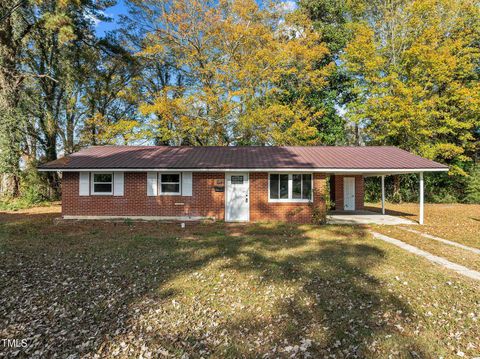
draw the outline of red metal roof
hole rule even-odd
[[[412,154],[399,148],[382,146],[350,147],[331,146],[289,147],[260,146],[238,147],[181,147],[159,146],[94,146],[40,166],[42,170],[106,169],[260,169],[346,169],[350,170],[363,169],[427,169],[436,170],[449,168],[444,165]]]

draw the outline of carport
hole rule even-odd
[[[414,173],[418,175],[419,196],[418,200],[419,206],[419,213],[418,224],[424,224],[424,172],[443,172],[448,171],[448,168],[435,168],[371,169],[364,169],[361,173],[355,172],[340,172],[331,174],[330,181],[330,198],[335,204],[335,208],[327,213],[327,222],[333,224],[383,224],[387,225],[410,224],[416,224],[413,221],[403,218],[385,214],[385,177],[389,175],[402,175]],[[364,210],[364,177],[378,177],[381,182],[381,214],[374,212]]]

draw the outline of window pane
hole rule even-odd
[[[288,199],[288,174],[281,174],[280,177],[280,198],[283,199]]]
[[[277,174],[271,174],[270,177],[270,198],[273,199],[278,199],[279,197],[279,175]]]
[[[308,175],[304,174],[303,177],[303,189],[302,198],[305,199],[311,199],[312,186],[311,181],[311,176],[309,173]]]
[[[242,176],[231,176],[231,183],[234,184],[243,184],[244,180],[244,177]]]
[[[97,193],[108,193],[112,192],[112,185],[107,183],[103,184],[104,183],[100,183],[98,184],[94,184],[94,192]]]
[[[302,192],[301,187],[302,175],[300,174],[293,174],[292,177],[292,198],[297,199],[303,198],[302,197]]]
[[[178,174],[162,174],[161,177],[161,182],[174,182],[179,183],[180,181],[180,175]]]
[[[105,174],[96,173],[95,175],[94,173],[94,182],[112,182],[112,175],[111,173]]]
[[[164,193],[179,193],[180,191],[180,185],[178,184],[162,184],[161,187],[161,192]]]

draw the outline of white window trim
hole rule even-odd
[[[91,172],[90,176],[91,186],[91,195],[97,195],[101,196],[105,195],[106,196],[113,195],[114,189],[114,173],[112,172],[96,171],[98,172]],[[95,174],[109,174],[113,177],[111,182],[95,182],[94,177],[95,179]],[[95,192],[94,188],[95,188],[94,184],[111,184],[111,191],[109,192]]]
[[[163,173],[161,172],[157,174],[158,191],[158,195],[169,196],[178,196],[182,195],[182,173],[180,172],[167,172]],[[163,174],[168,174],[170,175],[175,174],[173,175],[178,174],[179,176],[179,182],[162,182],[161,179],[161,175]],[[162,184],[178,184],[179,186],[179,192],[162,192]]]
[[[284,173],[286,172],[268,172],[268,202],[275,203],[309,203],[313,201],[313,186],[314,182],[312,173],[292,172]],[[292,198],[293,179],[293,175],[311,175],[311,184],[312,188],[311,195],[310,199],[305,199],[301,198],[297,199]],[[288,174],[288,198],[271,199],[270,195],[270,176],[273,174]],[[302,187],[303,189],[303,182]]]

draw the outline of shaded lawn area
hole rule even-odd
[[[425,216],[424,225],[420,226],[408,226],[411,228],[449,240],[457,242],[471,247],[480,248],[480,205],[476,204],[425,204]],[[419,207],[418,203],[404,203],[398,204],[386,203],[386,213],[397,216],[401,216],[416,221],[418,220],[418,215]],[[381,203],[370,203],[366,205],[366,209],[371,210],[380,211],[381,207]]]
[[[53,225],[57,210],[42,209],[0,215],[0,338],[28,338],[27,349],[0,349],[0,353],[22,357],[46,357],[76,354],[86,357],[188,357],[326,357],[450,357],[463,354],[472,358],[480,353],[480,285],[370,237],[365,228],[348,226],[318,226],[274,224],[228,225],[223,223],[189,224],[183,229],[177,224],[139,223],[70,222]]]

